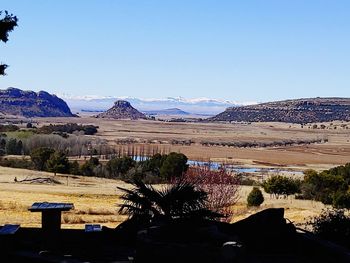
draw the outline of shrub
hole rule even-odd
[[[15,138],[11,138],[6,142],[5,151],[7,155],[21,155],[23,150],[23,144],[21,140],[13,139]]]
[[[340,244],[349,247],[350,241],[350,217],[344,214],[344,210],[338,209],[327,209],[323,210],[321,214],[311,219],[307,224],[312,227],[313,232],[321,237]]]
[[[348,190],[348,186],[343,178],[339,175],[331,175],[325,172],[320,173],[314,172],[310,172],[304,176],[304,180],[301,187],[301,193],[305,199],[310,199],[323,202],[325,204],[333,204],[334,194],[339,191],[344,192]]]
[[[264,181],[262,185],[266,193],[273,194],[278,198],[282,194],[285,198],[289,195],[295,194],[300,192],[301,181],[299,180],[277,175],[278,176],[273,176],[268,179]]]
[[[114,158],[108,161],[106,165],[106,168],[108,172],[111,177],[117,177],[121,175],[126,174],[129,170],[130,169],[135,166],[135,161],[130,157],[123,157],[121,158]]]
[[[69,173],[75,175],[81,175],[81,172],[79,164],[76,160],[74,162],[70,162],[69,165]]]
[[[193,184],[198,188],[202,190],[207,193],[207,200],[208,206],[211,210],[225,215],[227,221],[230,221],[233,211],[231,208],[237,201],[239,197],[240,181],[240,177],[231,175],[224,169],[217,170],[213,170],[206,166],[198,166],[194,167],[190,167],[183,177],[177,180],[184,180]]]
[[[92,135],[96,133],[97,133],[98,126],[90,125],[84,125],[73,123],[66,123],[68,124],[63,124],[51,125],[53,124],[42,126],[42,127],[38,129],[38,132],[46,134],[50,134],[56,132],[60,134],[64,133],[68,133],[71,134],[74,132],[78,131],[82,131],[85,135]]]
[[[0,166],[15,168],[26,169],[34,169],[34,165],[33,164],[30,160],[20,159],[14,159],[0,158]]]
[[[10,124],[8,125],[4,125],[0,124],[0,132],[11,132],[19,130],[19,127],[15,125]]]
[[[96,176],[96,174],[95,169],[100,166],[99,159],[94,157],[92,157],[81,166],[80,170],[82,174],[82,175],[89,176]]]
[[[350,193],[348,192],[343,192],[339,191],[335,193],[333,197],[333,204],[332,202],[333,207],[340,209],[350,209]]]
[[[260,189],[257,187],[253,187],[252,191],[249,194],[247,198],[247,205],[250,206],[254,206],[258,207],[259,206],[264,202],[264,198],[262,193]]]
[[[171,152],[166,158],[164,161],[160,170],[160,176],[166,180],[169,180],[174,177],[177,178],[181,177],[187,170],[188,168],[187,162],[187,158],[184,154],[180,153]]]
[[[40,171],[45,170],[46,168],[46,163],[50,158],[50,157],[55,151],[54,149],[45,147],[41,147],[32,151],[30,155],[31,159],[34,164],[35,168]]]

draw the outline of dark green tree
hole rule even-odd
[[[46,163],[50,158],[50,157],[55,151],[54,149],[45,147],[39,147],[41,148],[34,149],[30,154],[31,159],[34,165],[35,169],[42,171],[46,169]]]
[[[168,180],[172,178],[178,178],[180,177],[187,171],[188,167],[187,161],[188,161],[187,157],[184,154],[180,153],[171,152],[166,158],[163,163],[160,169],[160,175],[163,179]]]
[[[262,185],[266,193],[272,194],[276,196],[277,198],[281,195],[285,197],[289,195],[295,194],[300,192],[300,188],[301,182],[302,181],[278,175],[277,176],[273,176],[264,181]]]
[[[324,172],[333,175],[338,175],[344,178],[344,179],[349,186],[350,184],[350,163],[347,163],[347,164],[340,166],[339,166],[332,168]]]
[[[6,154],[11,155],[18,155],[22,154],[23,146],[23,145],[21,140],[17,141],[18,140],[14,138],[10,138],[7,142],[5,148],[5,150]]]
[[[80,175],[81,173],[80,167],[78,162],[76,160],[70,163],[69,164],[69,173],[75,175]]]
[[[349,192],[345,192],[339,191],[335,193],[333,197],[333,204],[332,202],[333,207],[337,208],[338,209],[350,209],[350,194]]]
[[[253,187],[252,191],[249,194],[247,198],[247,205],[250,206],[259,206],[264,202],[264,198],[262,193],[260,189],[257,187]]]
[[[160,174],[160,170],[164,162],[168,155],[164,154],[164,155],[157,153],[150,158],[144,161],[142,165],[142,169],[144,172],[147,171],[151,171],[155,173],[155,174],[159,176]]]
[[[131,168],[135,166],[136,162],[130,157],[123,157],[121,158],[113,158],[107,162],[106,167],[106,168],[108,172],[111,177],[117,177],[126,174]]]
[[[69,168],[70,168],[68,159],[65,153],[61,152],[56,152],[52,154],[51,154],[49,159],[47,160],[46,164],[47,170],[54,173],[55,176],[56,174],[57,173],[69,173]]]
[[[319,173],[315,172],[311,172],[305,175],[301,188],[301,192],[304,199],[310,199],[323,202],[325,204],[333,204],[334,195],[338,192],[345,192],[348,190],[348,186],[345,181],[343,177],[339,175],[332,175],[325,172]]]
[[[95,170],[100,164],[99,159],[94,157],[91,157],[90,159],[83,164],[80,168],[82,175],[89,176],[95,176]]]
[[[17,155],[21,155],[23,152],[23,142],[20,140],[17,141],[16,150],[17,148],[16,153]]]
[[[6,141],[5,139],[0,137],[0,156],[5,155],[6,153]]]
[[[0,41],[4,42],[5,44],[8,40],[9,32],[13,31],[13,30],[17,25],[18,20],[17,17],[12,14],[10,14],[6,11],[0,11],[0,18],[1,16],[0,23]],[[5,69],[9,66],[5,64],[4,64],[0,64],[0,75],[5,75]]]

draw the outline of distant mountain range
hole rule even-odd
[[[328,122],[337,120],[346,121],[350,121],[350,98],[309,98],[307,99],[300,99],[271,102],[239,107],[230,107],[223,112],[207,120],[211,121],[257,122],[277,122],[300,123]]]
[[[158,110],[148,111],[144,111],[144,113],[151,116],[164,115],[190,115],[190,113],[177,108],[169,108],[171,109]]]
[[[62,99],[56,96],[43,91],[36,92],[30,91],[25,91],[15,88],[9,88],[5,90],[0,90],[0,116],[9,115],[14,115],[28,117],[70,117],[74,116],[70,110],[69,106],[76,111],[80,111],[103,112],[96,116],[101,118],[130,119],[145,119],[147,115],[155,116],[168,115],[184,115],[180,118],[187,118],[194,115],[207,115],[219,112],[222,112],[204,121],[247,122],[276,122],[299,123],[328,122],[337,120],[344,121],[350,121],[350,98],[315,98],[297,99],[263,103],[243,106],[236,102],[202,98],[194,99],[176,98],[152,99],[127,98],[124,100],[119,100],[111,97],[105,98],[99,98],[83,97],[77,98],[65,97],[68,104]]]
[[[9,88],[5,90],[0,90],[0,111],[1,115],[14,115],[28,117],[70,117],[74,116],[71,112],[68,106],[65,101],[59,98],[44,91],[35,92],[31,91],[25,91],[15,88]]]
[[[137,109],[142,112],[157,111],[166,109],[177,108],[183,111],[194,114],[213,115],[217,114],[223,111],[227,108],[230,107],[255,104],[255,102],[242,103],[233,101],[202,98],[196,98],[190,99],[179,97],[174,98],[170,97],[162,99],[148,99],[129,97],[107,97],[85,96],[78,97],[74,96],[70,96],[63,94],[58,94],[58,96],[65,100],[72,110],[74,112],[87,111],[85,112],[104,111],[110,108],[116,100],[125,100],[129,102]]]

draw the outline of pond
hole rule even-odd
[[[232,165],[224,165],[227,170],[236,172],[241,173],[277,173],[275,174],[281,173],[293,175],[303,175],[303,171],[297,171],[288,169],[278,168],[274,168],[254,167],[244,167]],[[214,162],[206,162],[190,160],[187,163],[191,166],[210,166],[211,169],[219,169],[223,165],[222,163]]]

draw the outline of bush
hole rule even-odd
[[[232,206],[237,202],[239,198],[240,180],[240,176],[234,176],[226,171],[225,169],[215,170],[210,169],[210,167],[206,166],[197,166],[195,167],[190,167],[187,171],[184,176],[176,180],[183,180],[192,184],[207,193],[207,206],[213,211],[217,212],[226,216],[226,221],[229,222],[233,214]]]
[[[314,171],[311,171],[305,174],[304,180],[301,187],[301,192],[304,198],[323,202],[325,204],[333,204],[334,195],[338,192],[347,192],[348,186],[345,181],[343,177],[339,175],[331,175],[326,172],[318,173]]]
[[[159,177],[160,173],[160,170],[167,156],[166,154],[160,155],[162,154],[157,153],[150,158],[142,162],[142,171],[145,172],[149,171],[154,173],[158,175]]]
[[[171,178],[179,178],[187,171],[188,167],[187,162],[187,158],[184,154],[180,153],[171,152],[166,158],[164,161],[160,170],[160,176],[166,180],[171,180]]]
[[[264,198],[262,193],[260,189],[257,187],[253,187],[252,191],[249,194],[247,198],[247,205],[250,206],[254,206],[258,207],[259,206],[264,202]]]
[[[326,209],[328,210],[323,210],[321,214],[311,219],[307,224],[312,227],[313,232],[321,237],[326,239],[340,244],[349,247],[350,241],[350,217],[344,214],[344,210],[338,209]]]
[[[11,132],[19,130],[19,127],[15,125],[10,124],[8,125],[4,125],[0,124],[0,132]]]
[[[96,168],[100,166],[99,159],[94,157],[92,157],[81,166],[80,170],[82,174],[82,175],[89,176],[96,176]]]
[[[23,144],[21,140],[13,139],[15,138],[11,138],[6,142],[5,151],[7,155],[21,155],[23,150]]]
[[[63,124],[51,125],[53,124],[43,126],[37,130],[39,133],[50,134],[56,132],[60,134],[64,133],[68,133],[71,134],[74,132],[79,131],[77,132],[82,131],[86,135],[93,135],[97,132],[98,126],[90,125],[81,125],[74,123],[66,123],[68,124]]]
[[[333,204],[332,202],[333,207],[340,209],[350,209],[350,193],[348,192],[343,192],[339,191],[335,193],[333,197]]]
[[[74,162],[70,162],[69,165],[69,173],[75,175],[81,175],[81,172],[79,164],[76,160]]]
[[[301,181],[299,180],[277,175],[278,176],[273,176],[268,179],[264,181],[262,185],[266,193],[273,194],[278,198],[282,194],[285,198],[289,195],[295,194],[300,192]]]
[[[118,177],[118,176],[126,174],[132,167],[134,167],[136,162],[130,157],[124,157],[120,158],[114,158],[107,162],[106,167],[110,177]]]
[[[30,160],[20,159],[14,159],[0,158],[0,166],[13,168],[28,169],[34,169],[34,165],[33,164]]]
[[[45,147],[42,147],[35,149],[31,152],[30,156],[33,163],[34,163],[35,169],[42,171],[46,169],[46,164],[50,157],[55,151],[54,149]]]

